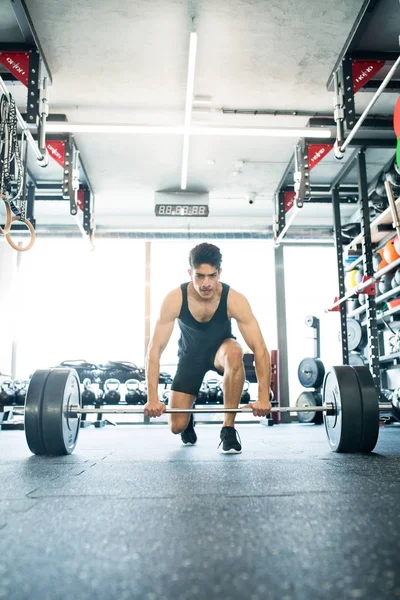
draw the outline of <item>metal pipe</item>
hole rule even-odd
[[[43,83],[41,93],[40,123],[39,134],[39,147],[41,154],[45,155],[47,151],[46,148],[46,123],[49,113],[49,107],[47,95],[47,77],[43,77]]]
[[[348,292],[341,298],[334,303],[329,310],[335,308],[345,301],[352,297],[358,293],[360,293],[367,287],[371,284],[376,282],[384,275],[388,272],[392,270],[396,267],[400,267],[400,257],[385,267],[375,273],[374,276],[369,278],[369,279],[353,288]]]
[[[41,166],[48,166],[49,158],[47,154],[43,155],[40,151],[39,148],[32,135],[18,108],[16,107],[17,120],[21,128],[25,133],[28,142],[32,148]],[[0,77],[0,88],[3,93],[9,101],[10,96],[8,91],[1,76]]]
[[[345,142],[340,146],[339,151],[343,153],[352,140],[364,121],[372,107],[373,107],[377,100],[380,96],[387,85],[400,64],[400,54],[392,67],[389,71],[379,87],[371,100],[358,120]]]
[[[343,141],[343,122],[344,118],[343,99],[343,95],[340,89],[339,84],[337,71],[334,74],[334,95],[335,93],[334,102],[334,119],[336,123],[337,135],[337,143],[340,145]]]
[[[279,245],[282,240],[286,234],[292,223],[300,210],[300,208],[298,207],[294,207],[293,211],[290,217],[282,230],[278,236],[275,241],[275,245]]]

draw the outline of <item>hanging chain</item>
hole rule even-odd
[[[26,216],[26,200],[24,190],[24,168],[22,163],[17,131],[17,115],[15,101],[10,93],[9,99],[4,95],[1,96],[0,105],[0,194],[4,195],[14,215],[24,220]],[[12,192],[12,186],[16,183],[17,190],[14,197],[11,196]],[[23,133],[22,140],[25,134]]]

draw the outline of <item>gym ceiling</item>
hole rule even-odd
[[[247,136],[244,128],[304,128],[313,116],[329,119],[334,142],[333,88],[327,89],[331,75],[347,48],[368,54],[370,58],[381,52],[399,52],[400,6],[398,0],[351,1],[299,0],[138,0],[65,2],[46,0],[0,0],[0,41],[3,46],[28,42],[21,30],[21,8],[26,9],[36,34],[36,39],[53,78],[48,94],[51,120],[65,119],[70,123],[166,126],[180,127],[185,121],[190,33],[197,32],[191,127],[240,128],[234,135],[189,135],[187,191],[209,191],[210,217],[201,219],[154,217],[154,191],[181,190],[183,134],[74,132],[75,142],[95,196],[96,232],[136,230],[256,232],[271,230],[274,208],[274,195],[286,172],[286,183],[293,182],[293,170],[287,169],[300,136],[286,137]],[[381,129],[378,118],[369,129],[364,126],[357,137],[393,140],[393,149],[367,149],[368,174],[372,180],[395,152],[395,135],[388,125],[399,93],[382,93],[370,115],[388,118]],[[69,214],[68,201],[36,201],[35,210],[38,231],[77,229]],[[331,226],[331,204],[307,204],[296,219],[296,226]],[[351,153],[351,147],[343,161],[337,161],[331,151],[312,172],[311,183],[329,185]],[[37,182],[53,183],[61,189],[62,168],[53,161],[42,170],[31,155],[30,171]],[[6,83],[22,114],[26,113],[27,99],[26,87],[9,77]],[[373,91],[362,90],[356,94],[356,112],[359,116],[372,98]],[[355,205],[341,205],[344,220],[353,216]],[[355,170],[346,182],[357,183]],[[376,78],[382,80],[386,66]]]

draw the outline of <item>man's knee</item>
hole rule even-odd
[[[227,368],[234,369],[243,369],[243,353],[241,348],[237,345],[232,345],[227,352],[225,358],[225,364]]]
[[[170,429],[173,434],[179,434],[183,432],[186,428],[188,424],[190,415],[171,415],[170,425]]]

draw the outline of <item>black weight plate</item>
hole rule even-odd
[[[33,454],[41,455],[46,454],[46,450],[42,433],[42,413],[43,397],[46,381],[52,369],[38,370],[32,375],[25,400],[25,416],[24,414],[26,440],[29,448]]]
[[[301,412],[297,413],[299,422],[304,423],[322,423],[322,413],[312,410],[313,407],[320,406],[322,405],[322,398],[320,394],[316,392],[305,391],[300,394],[296,401],[296,407],[310,407],[310,412]]]
[[[358,349],[362,344],[364,339],[363,330],[361,325],[358,321],[354,319],[348,318],[347,321],[347,328],[348,350],[351,351]]]
[[[321,386],[323,382],[325,373],[325,369],[323,364],[321,360],[314,358],[309,357],[302,360],[299,365],[298,370],[298,377],[300,382],[303,387],[308,388],[314,387],[317,388]]]
[[[72,369],[53,369],[47,379],[44,392],[42,412],[42,419],[43,439],[47,455],[63,455],[72,453],[76,444],[80,427],[80,415],[77,417],[70,417],[69,414],[71,406],[81,406],[81,399],[78,373]]]
[[[377,390],[371,373],[368,367],[364,366],[362,367],[354,367],[359,383],[362,402],[362,436],[359,451],[365,453],[370,453],[375,447],[378,439],[379,431],[379,400]]]
[[[360,388],[355,370],[350,366],[343,366],[333,367],[327,374],[324,381],[323,392],[323,398],[324,404],[330,403],[334,405],[334,415],[329,415],[324,411],[324,422],[329,445],[333,451],[338,452],[347,453],[358,452],[360,448],[362,437],[362,416],[363,412]]]

